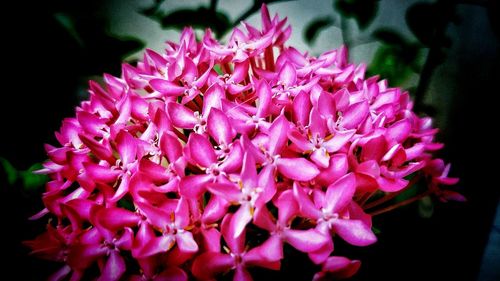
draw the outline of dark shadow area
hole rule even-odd
[[[468,199],[467,203],[436,204],[433,216],[428,219],[420,218],[415,205],[375,218],[373,223],[380,231],[378,244],[364,248],[358,248],[340,243],[336,246],[336,253],[362,260],[362,268],[353,280],[476,280],[500,194],[498,183],[498,139],[492,136],[498,128],[498,106],[495,102],[498,96],[499,66],[499,36],[495,36],[487,19],[478,20],[474,18],[486,15],[482,8],[460,5],[459,14],[470,18],[461,22],[468,25],[451,30],[452,44],[445,62],[435,71],[431,84],[437,84],[436,89],[449,88],[454,89],[443,93],[451,96],[450,103],[439,105],[448,107],[449,116],[440,137],[447,145],[441,156],[453,164],[451,175],[460,177],[459,189]],[[3,43],[7,50],[3,52],[4,72],[0,117],[2,121],[2,131],[0,139],[0,156],[9,160],[14,167],[23,170],[45,159],[44,143],[56,143],[53,132],[57,130],[65,117],[74,116],[74,108],[85,95],[88,77],[106,72],[119,75],[121,57],[131,51],[141,47],[141,43],[131,39],[114,38],[106,32],[106,21],[98,11],[98,1],[80,1],[70,6],[61,1],[37,1],[32,3],[12,1],[8,7],[2,8],[4,33]],[[12,276],[19,280],[42,280],[61,266],[30,257],[21,241],[33,238],[44,230],[44,223],[26,220],[42,208],[39,190],[23,190],[21,182],[9,185],[4,171],[0,169],[0,190],[2,223],[2,264],[4,276]],[[307,259],[299,259],[284,263],[285,277],[265,271],[256,271],[255,280],[310,280],[312,267],[306,266]],[[15,20],[5,20],[5,14],[15,14]],[[71,33],[71,25],[79,32]]]

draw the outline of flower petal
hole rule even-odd
[[[177,137],[173,132],[167,131],[161,135],[160,144],[160,146],[162,153],[166,156],[170,163],[174,162],[182,156],[182,147]]]
[[[372,231],[371,231],[370,227],[365,224],[360,220],[339,219],[334,221],[333,226],[333,230],[341,237],[346,241],[351,244],[357,246],[366,246],[374,243],[378,240]]]
[[[278,75],[278,80],[286,86],[292,86],[296,85],[296,81],[297,77],[295,66],[290,62],[286,62],[282,67],[279,72]]]
[[[116,251],[111,251],[111,252],[102,271],[101,276],[96,280],[100,281],[119,280],[124,273],[126,269],[125,261],[118,251],[114,250]]]
[[[320,172],[318,168],[314,164],[307,160],[303,158],[278,158],[277,163],[278,171],[283,175],[293,180],[303,181],[307,181],[311,180],[317,176]]]
[[[317,165],[322,168],[327,168],[330,162],[330,157],[329,153],[326,149],[322,148],[312,151],[314,152],[311,155],[311,160]]]
[[[273,123],[269,129],[268,144],[268,150],[271,155],[275,155],[280,153],[282,149],[286,144],[288,137],[287,137],[289,126],[290,126],[288,121],[284,115],[280,115]]]
[[[271,88],[268,83],[264,80],[260,80],[262,81],[257,82],[256,91],[258,96],[258,100],[259,102],[257,108],[257,112],[255,115],[258,117],[264,117],[268,116],[271,103],[272,103],[272,93]]]
[[[317,250],[324,246],[328,242],[328,238],[314,229],[304,230],[297,230],[289,229],[291,230],[286,230],[285,235],[285,241],[291,245],[295,248],[303,252],[309,253]]]
[[[211,86],[209,87],[205,93],[203,101],[203,108],[202,110],[203,114],[202,114],[204,118],[208,117],[211,110],[213,108],[221,109],[222,108],[222,104],[221,103],[223,99],[225,96],[225,92],[223,88],[217,83],[215,83]]]
[[[230,144],[236,134],[232,128],[230,123],[226,115],[220,110],[214,107],[210,112],[208,116],[207,124],[209,133],[212,138],[215,139],[218,144]]]
[[[167,96],[179,96],[183,94],[186,89],[185,87],[181,86],[176,83],[162,79],[151,79],[149,83],[153,89]]]
[[[212,181],[211,175],[204,174],[206,175],[193,175],[187,176],[182,178],[179,184],[179,189],[181,196],[185,196],[189,198],[198,198],[205,192],[206,188],[206,184]]]
[[[198,123],[198,119],[195,116],[193,111],[180,104],[171,102],[167,104],[167,111],[171,121],[174,126],[179,128],[188,129],[192,129]]]
[[[246,225],[252,220],[254,211],[252,206],[249,204],[242,204],[236,212],[232,218],[231,223],[231,228],[234,229],[233,232],[234,238],[238,237],[242,234],[245,229]]]
[[[195,258],[192,267],[192,272],[195,277],[204,280],[213,279],[217,275],[226,271],[230,269],[234,264],[234,259],[229,255],[216,252],[206,252]]]
[[[212,146],[209,141],[205,136],[198,134],[190,134],[189,140],[187,145],[190,151],[191,158],[195,161],[195,164],[199,165],[206,168],[210,167],[212,164],[217,162],[217,157],[215,152]]]
[[[325,209],[333,213],[337,213],[341,211],[346,207],[347,207],[352,200],[352,198],[356,189],[356,180],[354,174],[349,173],[338,180],[327,188],[326,197],[325,196],[327,206],[325,206]]]
[[[315,220],[319,219],[322,215],[321,211],[316,207],[310,198],[306,193],[303,188],[298,183],[294,182],[293,185],[293,194],[297,203],[298,203],[300,212],[301,214],[302,215],[308,218]]]
[[[230,203],[234,204],[238,204],[242,197],[242,195],[241,191],[238,187],[238,186],[233,183],[212,183],[207,185],[208,190],[213,194],[226,200]]]
[[[330,153],[336,152],[342,148],[352,137],[355,133],[357,131],[353,130],[347,130],[345,131],[335,131],[333,137],[329,140],[325,142],[323,144]]]
[[[198,250],[198,246],[193,237],[192,233],[188,231],[184,231],[176,235],[176,241],[180,251],[186,253],[196,253]]]

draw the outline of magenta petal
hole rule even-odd
[[[178,228],[183,228],[187,227],[190,221],[189,203],[189,199],[185,198],[186,197],[182,197],[178,200],[177,205],[175,211],[175,223]]]
[[[309,128],[311,133],[313,137],[322,137],[326,136],[328,130],[326,120],[321,116],[316,108],[312,108],[309,118]]]
[[[315,251],[311,252],[308,253],[309,258],[316,264],[320,264],[324,262],[330,255],[333,251],[334,249],[334,245],[332,239],[328,236],[328,240],[322,247]],[[328,230],[327,234],[330,235]]]
[[[255,210],[254,218],[253,223],[259,227],[266,230],[271,233],[272,232],[276,229],[276,223],[272,215],[269,211],[266,206],[264,206]]]
[[[338,179],[343,176],[347,173],[349,167],[347,159],[347,155],[342,153],[337,153],[330,157],[330,162],[327,169],[322,170],[315,180],[322,185],[327,186],[334,182]]]
[[[240,82],[244,80],[247,75],[248,75],[249,63],[248,61],[244,61],[244,62],[234,64],[234,70],[232,74],[231,73],[231,77],[228,82],[240,83]]]
[[[161,229],[162,229],[166,226],[171,222],[170,217],[171,214],[160,208],[153,206],[148,203],[140,202],[136,202],[136,204],[139,209],[146,217],[149,222],[153,225]]]
[[[325,196],[327,206],[325,206],[325,209],[334,213],[340,212],[346,207],[347,207],[352,200],[352,198],[356,189],[356,180],[354,174],[349,173],[338,180],[327,188],[326,197]]]
[[[193,263],[192,268],[192,272],[195,277],[204,280],[215,278],[219,273],[222,273],[230,269],[234,264],[234,259],[229,255],[224,254],[217,252],[205,252],[196,258]]]
[[[108,145],[102,144],[98,142],[92,138],[85,135],[79,135],[80,140],[100,159],[106,160],[107,162],[111,164],[115,164],[116,161],[113,155],[112,151],[108,143]]]
[[[179,86],[178,84],[162,79],[151,79],[149,83],[153,89],[159,92],[168,96],[179,96],[183,94],[185,90],[185,87]]]
[[[154,237],[147,241],[146,245],[140,250],[137,257],[142,258],[151,256],[160,253],[164,253],[170,250],[175,244],[175,240],[173,236],[167,235],[169,236],[165,235],[164,236]]]
[[[389,127],[386,132],[386,138],[387,138],[389,142],[390,140],[394,141],[398,143],[402,143],[408,137],[410,133],[412,128],[411,123],[408,119],[403,119],[396,122]]]
[[[177,267],[169,267],[157,275],[155,276],[154,281],[188,281],[188,277],[186,273],[181,269]]]
[[[134,240],[134,234],[133,230],[129,227],[126,227],[120,237],[120,238],[117,239],[115,243],[116,247],[122,250],[131,250]]]
[[[93,181],[105,183],[113,183],[117,180],[118,176],[122,174],[122,170],[116,170],[103,166],[88,162],[84,163],[83,164],[86,173]]]
[[[207,124],[209,133],[212,138],[215,139],[218,144],[230,144],[232,140],[235,136],[235,133],[231,126],[231,125],[226,115],[220,110],[216,108],[213,108],[208,116]]]
[[[307,138],[297,130],[292,130],[288,133],[288,137],[292,142],[295,145],[303,152],[311,151],[314,149],[314,145],[310,142],[308,138]]]
[[[328,152],[332,153],[337,151],[341,149],[352,137],[354,135],[356,131],[354,130],[347,130],[345,131],[335,131],[334,136],[329,140],[324,143],[324,145],[328,151]]]
[[[245,246],[245,232],[243,232],[238,236],[234,235],[236,230],[233,218],[234,214],[228,213],[223,219],[221,225],[221,233],[224,239],[230,250],[234,253],[239,254],[243,253]]]
[[[257,85],[256,90],[259,100],[259,104],[258,104],[256,116],[261,117],[266,117],[268,114],[269,109],[272,102],[272,93],[271,88],[268,83],[264,80],[257,82]]]
[[[275,195],[277,190],[274,172],[274,168],[270,165],[266,165],[261,171],[258,177],[258,182],[257,186],[263,189],[259,196],[256,202],[256,206],[258,207],[263,205],[270,201]]]
[[[329,164],[330,160],[330,156],[327,150],[323,148],[319,148],[321,149],[316,149],[311,155],[311,160],[317,165],[322,168],[327,168]]]
[[[235,184],[231,183],[212,183],[207,185],[208,190],[213,194],[219,197],[223,198],[231,203],[238,203],[242,197],[242,194],[240,189]]]
[[[278,158],[277,163],[278,171],[285,176],[293,180],[303,181],[307,181],[311,180],[317,176],[320,172],[314,164],[307,160],[303,158]]]
[[[241,179],[243,183],[247,186],[252,188],[257,187],[257,177],[256,164],[254,158],[251,153],[247,151],[244,155],[243,164],[241,174]]]
[[[370,227],[365,224],[360,220],[349,220],[339,219],[334,222],[333,226],[333,230],[341,237],[346,241],[351,244],[357,246],[366,246],[374,243],[378,240],[372,231],[371,231]]]
[[[205,207],[204,210],[202,217],[202,221],[206,223],[212,223],[219,220],[220,219],[227,213],[227,210],[229,206],[229,202],[222,198],[217,196],[212,196],[209,201]]]
[[[356,171],[358,173],[360,173],[376,178],[380,176],[380,168],[376,160],[369,160],[364,162],[363,162],[357,166]]]
[[[222,170],[227,173],[233,173],[239,171],[242,165],[243,151],[241,146],[238,140],[236,140],[233,144],[232,148],[229,154],[219,165],[220,170]]]
[[[289,224],[290,226],[292,218],[299,212],[299,207],[293,196],[292,190],[287,190],[282,192],[276,201],[275,204],[278,209],[278,220],[279,224],[284,226]]]
[[[309,253],[317,250],[324,246],[328,241],[327,237],[314,229],[304,230],[295,230],[287,230],[285,234],[285,239],[287,243],[288,243],[297,249],[303,252]]]
[[[294,99],[292,107],[293,107],[293,120],[298,126],[300,125],[304,126],[308,124],[309,116],[311,109],[310,95],[304,91],[301,91]]]
[[[296,72],[295,66],[290,62],[286,62],[282,67],[278,75],[278,80],[287,86],[292,86],[296,84],[297,75]]]
[[[254,211],[252,206],[249,204],[242,204],[236,212],[232,218],[231,223],[231,228],[235,230],[231,231],[233,232],[234,238],[238,237],[242,234],[245,229],[246,225],[252,220]]]
[[[294,181],[293,188],[293,193],[296,200],[299,206],[300,213],[304,216],[315,220],[319,219],[322,215],[321,211],[317,208],[301,186],[295,182]]]
[[[133,227],[137,225],[141,219],[138,214],[121,208],[102,208],[97,214],[98,220],[100,225],[114,232],[122,229],[125,227]]]
[[[318,107],[319,113],[328,119],[336,116],[336,108],[335,103],[333,98],[330,93],[325,92],[321,92],[318,99]]]
[[[216,252],[220,251],[221,247],[220,243],[221,239],[221,235],[219,231],[217,229],[213,228],[203,228],[200,230],[202,235],[202,240],[200,243],[201,248],[200,252]]]
[[[240,266],[237,267],[234,274],[233,281],[253,281],[253,279],[250,274],[246,269],[246,268],[240,265]]]
[[[65,279],[69,274],[72,270],[70,266],[68,265],[64,265],[64,266],[54,273],[49,276],[47,280],[50,281],[60,281],[65,280]]]
[[[206,175],[195,175],[187,176],[181,179],[179,186],[180,194],[189,198],[199,198],[203,193],[206,189],[205,185],[211,181],[212,179],[211,175],[204,174]]]
[[[184,106],[180,104],[171,102],[167,104],[167,108],[168,114],[171,120],[173,125],[179,128],[188,129],[192,129],[198,123],[198,119],[195,117],[194,112]]]
[[[209,87],[205,93],[203,101],[203,107],[202,111],[203,113],[203,117],[206,118],[208,117],[211,110],[213,108],[221,109],[222,107],[222,103],[221,105],[222,100],[225,96],[225,92],[223,88],[217,83],[215,83],[211,86]]]
[[[341,121],[342,126],[346,128],[347,129],[352,129],[357,128],[360,123],[365,119],[368,114],[369,110],[369,106],[367,102],[366,101],[362,101],[352,105],[347,109],[343,116],[342,123]]]
[[[282,259],[284,257],[283,252],[283,242],[280,236],[278,235],[271,235],[263,244],[258,247],[258,250],[261,256],[270,261],[278,261]]]
[[[199,165],[207,168],[211,166],[212,164],[217,162],[217,157],[213,148],[209,141],[205,136],[198,134],[191,134],[189,138],[188,145],[191,154],[191,158]]]
[[[160,147],[162,151],[167,158],[171,163],[174,162],[182,156],[182,147],[177,137],[173,132],[167,131],[162,134],[160,141]]]
[[[118,251],[114,250],[116,251],[111,251],[111,252],[107,260],[101,275],[97,280],[102,281],[119,280],[125,271],[126,269],[125,261]]]
[[[167,169],[161,165],[155,163],[151,161],[146,158],[142,158],[139,164],[139,170],[147,175],[148,180],[151,180],[153,183],[158,184],[164,184],[170,180],[170,178],[167,172]]]
[[[381,190],[385,192],[396,192],[404,188],[408,185],[408,181],[403,179],[391,179],[384,177],[377,177],[377,182]]]
[[[290,126],[288,121],[284,115],[280,115],[273,123],[269,129],[269,133],[268,148],[270,154],[273,155],[279,154],[282,148],[285,146],[288,139],[287,134]]]
[[[194,253],[198,251],[198,246],[196,242],[194,241],[192,233],[188,231],[184,231],[176,235],[176,241],[180,251],[186,253]]]
[[[109,202],[116,202],[122,198],[129,190],[130,179],[130,175],[131,174],[127,173],[122,176],[122,177],[119,185],[114,195],[110,198],[109,197]]]

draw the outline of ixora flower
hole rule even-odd
[[[366,246],[376,242],[376,235],[372,231],[372,217],[425,196],[434,195],[441,200],[465,200],[460,194],[442,187],[455,184],[458,179],[448,178],[449,166],[431,154],[443,146],[432,141],[437,130],[432,128],[431,119],[418,117],[412,110],[412,103],[407,92],[388,86],[387,82],[376,77],[365,78],[365,66],[349,64],[345,47],[312,57],[286,45],[291,29],[278,15],[272,18],[264,5],[261,10],[263,30],[246,24],[246,32],[236,27],[226,45],[217,42],[208,30],[199,43],[190,27],[183,30],[179,43],[169,42],[164,54],[148,50],[137,66],[123,65],[122,77],[104,76],[104,86],[90,82],[90,99],[76,108],[76,117],[65,119],[56,135],[59,146],[46,146],[49,159],[40,172],[51,176],[42,199],[46,208],[32,218],[49,220],[46,232],[26,243],[37,256],[61,263],[61,269],[51,276],[52,280],[94,278],[101,280],[211,280],[225,274],[233,274],[235,280],[253,280],[249,268],[260,267],[264,270],[280,270],[282,260],[288,258],[282,248],[287,244],[310,258],[320,271],[310,277],[315,280],[353,276],[360,266],[360,261],[336,255],[333,244],[340,239],[354,246]],[[391,199],[417,182],[428,182],[428,189],[406,201],[394,203]]]

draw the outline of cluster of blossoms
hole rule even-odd
[[[397,88],[390,88],[376,77],[365,78],[365,65],[356,66],[347,62],[345,48],[329,51],[315,58],[284,44],[292,32],[284,19],[270,17],[265,5],[261,11],[263,26],[261,30],[245,23],[246,32],[235,28],[226,46],[217,42],[209,30],[198,43],[191,28],[184,29],[178,44],[170,42],[164,55],[148,50],[137,66],[124,65],[121,78],[104,75],[105,87],[90,81],[90,99],[76,108],[76,117],[65,119],[56,137],[61,147],[46,146],[49,158],[41,172],[51,176],[42,199],[46,208],[33,218],[51,216],[46,232],[27,243],[36,255],[65,264],[51,279],[96,277],[100,280],[210,280],[233,270],[235,280],[253,280],[247,268],[256,267],[279,271],[285,242],[304,254],[321,270],[312,278],[319,281],[331,277],[349,277],[357,271],[361,262],[334,255],[334,239],[342,239],[355,246],[366,246],[377,241],[371,229],[371,214],[378,213],[376,207],[407,188],[418,179],[430,183],[425,195],[433,194],[444,200],[450,199],[461,200],[461,195],[440,186],[454,184],[456,179],[446,177],[450,167],[430,154],[443,146],[432,140],[437,131],[431,125],[431,119],[418,117],[413,111],[409,95]]]

